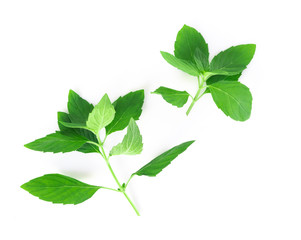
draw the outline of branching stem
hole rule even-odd
[[[192,100],[192,102],[187,111],[186,114],[188,116],[194,105],[200,98],[203,94],[203,92],[201,95],[201,91],[205,88],[207,87],[203,87],[205,81],[205,77],[202,76],[202,75],[197,77],[198,81],[198,89],[195,96]]]

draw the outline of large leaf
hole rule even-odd
[[[161,51],[161,54],[164,59],[170,64],[175,67],[193,76],[199,76],[200,74],[200,73],[195,63],[190,62],[186,60],[180,59],[166,52]]]
[[[188,141],[176,146],[160,155],[144,166],[136,172],[131,175],[135,175],[142,176],[142,175],[149,176],[155,176],[159,173],[167,166],[171,163],[171,161],[175,159],[178,155],[184,152],[194,141]]]
[[[208,46],[203,37],[197,30],[193,28],[186,25],[185,24],[179,32],[178,32],[175,44],[175,48],[174,53],[177,58],[186,60],[191,62],[195,61],[194,57],[195,55],[196,49],[199,49],[203,56],[202,61],[204,65],[208,65],[208,61],[209,55]]]
[[[125,155],[134,155],[139,154],[142,152],[143,148],[142,137],[140,133],[139,129],[137,125],[133,119],[131,119],[129,124],[127,128],[127,133],[124,137],[122,141],[122,142],[115,146],[111,149],[110,154],[111,156],[124,154]]]
[[[26,147],[32,150],[40,151],[45,152],[51,152],[55,153],[62,152],[62,153],[74,151],[81,147],[84,144],[89,140],[77,134],[68,133],[68,135],[66,135],[61,132],[55,132],[44,137],[24,145]]]
[[[97,190],[102,187],[87,184],[70,177],[59,174],[49,174],[33,179],[26,183],[20,187],[37,197],[38,197],[42,200],[47,201],[54,203],[71,204],[78,204],[83,202],[92,197]]]
[[[183,107],[186,102],[187,102],[189,95],[186,91],[180,91],[164,87],[160,87],[152,93],[159,94],[163,97],[164,100],[173,105],[179,107]]]
[[[207,85],[210,85],[217,82],[222,81],[238,81],[242,73],[240,73],[236,75],[214,75],[209,78],[206,82]],[[205,93],[210,93],[210,89],[207,87],[205,91]]]
[[[209,70],[209,63],[208,56],[203,53],[198,47],[195,51],[194,58],[194,60],[198,69],[199,69],[199,71],[203,73]]]
[[[118,98],[113,104],[114,107],[116,112],[113,120],[110,124],[106,126],[106,134],[108,135],[114,132],[122,130],[127,127],[131,118],[135,120],[139,120],[139,118],[142,112],[142,108],[144,101],[144,90],[137,90],[139,91],[131,92],[129,93],[124,96]]]
[[[93,109],[94,108],[93,105],[88,102],[84,99],[79,96],[78,94],[71,90],[69,91],[68,100],[68,108],[69,116],[70,120],[74,123],[85,123],[87,120],[90,113]]]
[[[62,133],[63,131],[64,135],[68,135],[70,134],[72,135],[77,134],[86,137],[87,139],[96,143],[98,143],[97,139],[95,135],[89,131],[84,129],[76,129],[70,128],[66,126],[65,125],[69,123],[71,124],[71,121],[68,114],[63,112],[58,112],[58,124],[61,131]],[[93,144],[89,143],[86,143],[80,147],[80,148],[76,150],[83,153],[97,153],[99,152],[99,148]]]
[[[219,108],[228,116],[235,120],[240,121],[244,121],[249,119],[251,113],[252,105],[252,96],[248,88],[244,85],[239,82],[233,81],[220,81],[208,86],[212,95],[213,99],[217,106]]]
[[[113,121],[115,114],[115,110],[112,104],[111,103],[109,98],[107,94],[105,94],[100,101],[94,108],[92,112],[89,115],[86,124],[87,127],[96,134],[98,134],[101,129],[105,127]]]
[[[210,71],[217,74],[230,75],[235,75],[241,72],[245,69],[252,59],[254,55],[256,47],[256,45],[254,44],[247,44],[243,45],[240,45],[232,47],[226,50],[221,52],[213,58],[210,64]]]

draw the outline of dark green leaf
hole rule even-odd
[[[139,118],[142,112],[142,108],[144,100],[144,90],[137,90],[139,91],[131,92],[129,93],[124,96],[118,98],[113,104],[114,107],[116,112],[113,121],[107,126],[106,127],[106,134],[108,135],[114,132],[122,130],[127,127],[131,118],[135,120],[139,120]]]
[[[97,190],[102,187],[87,184],[70,177],[59,174],[48,174],[43,176],[36,178],[22,185],[21,188],[27,191],[34,196],[38,197],[42,200],[47,201],[54,203],[71,204],[78,204],[83,202],[92,197]]]
[[[140,133],[139,129],[137,125],[133,119],[131,119],[129,124],[127,128],[127,133],[124,137],[122,141],[122,142],[115,146],[111,149],[110,154],[111,156],[116,155],[122,155],[120,154],[127,155],[134,155],[139,154],[142,152],[143,148],[142,137]]]
[[[228,116],[235,120],[240,121],[244,121],[249,119],[251,113],[252,103],[252,96],[248,88],[244,85],[239,82],[233,81],[220,81],[208,86],[212,95],[213,99],[217,106],[219,108]]]
[[[51,152],[55,153],[62,152],[62,153],[74,151],[81,147],[81,146],[87,142],[87,139],[83,137],[76,134],[72,134],[71,132],[68,132],[68,135],[63,134],[63,132],[56,132],[51,134],[50,134],[43,138],[38,139],[32,142],[25,145],[25,147],[26,147],[33,150],[45,152]]]
[[[177,58],[174,56],[166,52],[162,52],[161,50],[161,54],[166,61],[173,66],[193,76],[199,76],[200,74],[200,73],[195,63],[189,62],[186,60],[181,59]]]
[[[210,71],[217,74],[224,75],[235,75],[241,72],[245,69],[252,59],[254,55],[256,47],[256,45],[254,44],[247,44],[243,45],[240,45],[232,47],[226,50],[221,52],[213,58],[210,64]]]
[[[204,65],[208,64],[208,60],[209,56],[208,46],[203,37],[197,30],[193,28],[186,25],[184,25],[182,29],[178,32],[175,44],[175,48],[174,53],[177,58],[193,62],[195,61],[194,57],[197,48],[201,51],[204,56],[202,59]]]
[[[158,89],[153,92],[153,93],[158,94],[160,94],[163,98],[165,100],[169,103],[175,106],[179,107],[183,107],[186,102],[187,102],[189,95],[186,91],[179,91],[172,89],[164,87],[159,87]]]
[[[94,106],[82,98],[76,93],[74,91],[70,90],[69,92],[68,101],[68,107],[69,117],[72,123],[86,123],[87,120],[90,113],[93,110]]]
[[[240,77],[242,73],[238,73],[240,74],[232,75],[215,75],[210,77],[206,82],[207,85],[210,85],[217,82],[222,81],[238,81],[238,80]]]
[[[194,141],[190,141],[186,142],[176,146],[160,155],[144,166],[136,172],[131,175],[135,175],[142,176],[142,175],[149,176],[155,176],[159,173],[167,166],[171,163],[171,161],[175,159],[178,155],[184,152]]]

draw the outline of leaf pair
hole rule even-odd
[[[164,59],[173,66],[189,74],[198,78],[198,90],[196,94],[192,99],[192,103],[187,112],[188,115],[195,102],[205,93],[211,93],[214,101],[218,107],[228,116],[235,120],[244,121],[250,117],[252,105],[252,96],[248,88],[242,84],[237,82],[242,72],[252,60],[256,46],[253,44],[238,45],[221,52],[213,58],[209,64],[209,53],[208,46],[203,37],[198,31],[191,27],[184,25],[182,29],[178,32],[175,44],[174,56],[165,52],[161,52]],[[152,93],[160,94],[168,103],[178,107],[183,107],[186,103],[191,95],[185,91],[180,91],[164,87],[160,87]]]

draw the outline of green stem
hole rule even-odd
[[[118,191],[123,193],[123,194],[131,205],[138,216],[140,216],[140,214],[136,207],[129,197],[128,196],[125,191],[125,188],[121,185],[114,172],[109,162],[109,158],[106,155],[103,147],[102,144],[99,146],[102,153],[103,158],[104,158],[111,173],[113,177],[119,188],[119,190]],[[99,140],[99,137],[98,138]]]
[[[192,100],[192,102],[189,107],[186,113],[187,117],[188,116],[194,105],[199,99],[202,95],[200,95],[201,91],[203,88],[204,80],[205,80],[203,76],[201,76],[201,81],[199,76],[198,75],[197,79],[198,77],[198,89],[195,96]]]

